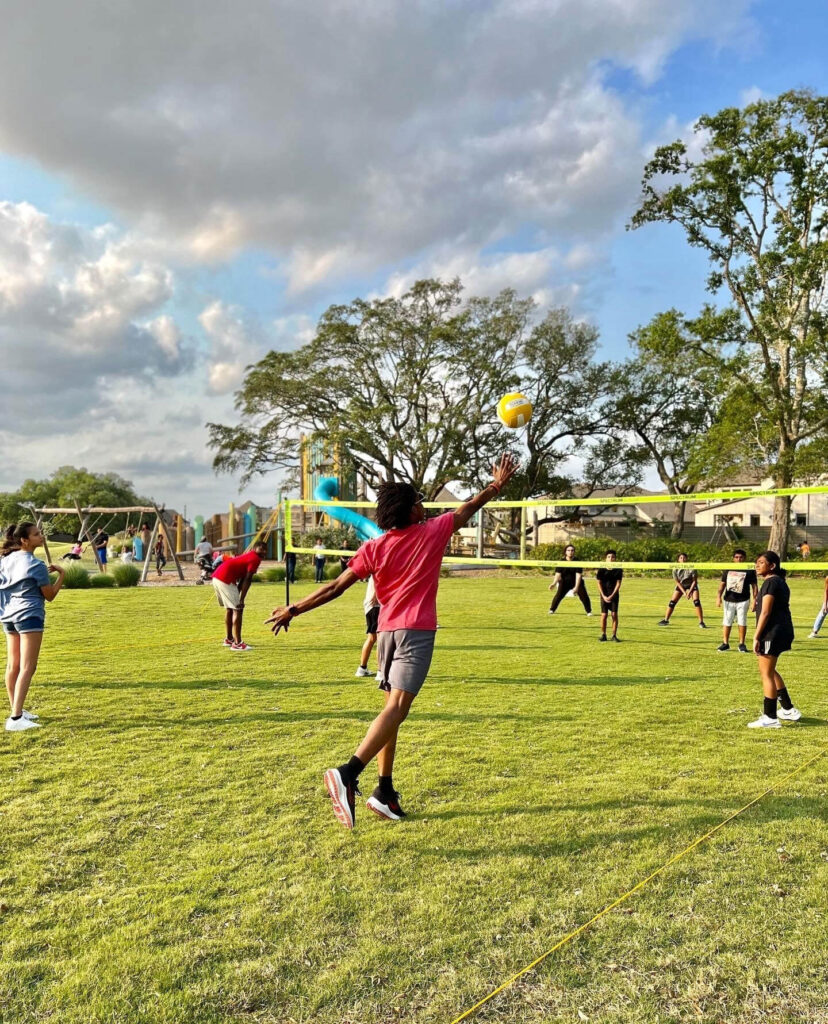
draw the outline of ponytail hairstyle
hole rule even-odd
[[[36,528],[34,523],[28,522],[23,522],[19,524],[12,524],[6,529],[2,544],[0,547],[0,557],[5,556],[14,551],[19,549],[21,540],[27,539],[31,531]]]
[[[781,561],[780,557],[775,551],[767,550],[760,553],[758,557],[762,557],[773,566],[773,574],[783,578],[787,575],[787,571],[781,567],[780,563]]]

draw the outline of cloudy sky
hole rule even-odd
[[[172,4],[155,0],[7,0],[0,43],[0,342],[2,365],[0,490],[68,464],[119,472],[161,502],[206,516],[240,495],[237,479],[212,473],[204,422],[235,422],[232,397],[246,366],[272,348],[290,348],[307,340],[326,305],[362,295],[398,292],[420,276],[461,276],[471,294],[493,293],[509,285],[545,304],[562,302],[599,325],[606,354],[622,357],[628,333],[663,308],[695,309],[703,297],[704,263],[666,226],[626,233],[646,157],[657,144],[688,134],[698,115],[792,88],[828,89],[824,47],[828,17],[823,0],[422,0],[177,0]],[[248,486],[243,495],[268,504],[279,482],[272,475]]]

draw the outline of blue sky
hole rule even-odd
[[[82,0],[69,12],[59,3],[20,7],[0,53],[0,344],[14,368],[16,396],[48,391],[45,413],[33,421],[22,396],[0,415],[0,436],[9,455],[0,471],[0,488],[69,463],[116,470],[167,504],[206,514],[239,496],[238,480],[212,475],[203,422],[233,420],[232,396],[247,365],[269,349],[302,343],[327,304],[399,290],[419,276],[461,274],[472,293],[512,286],[543,304],[564,303],[599,325],[605,354],[623,359],[628,333],[671,305],[692,313],[704,300],[705,261],[674,229],[658,226],[626,232],[647,154],[657,144],[688,135],[697,116],[797,87],[827,91],[823,46],[828,18],[824,3],[611,0],[457,4],[341,4],[320,0],[306,7],[252,0],[241,22],[222,5],[184,0],[171,10],[156,0],[100,22],[95,4]],[[269,501],[278,483],[270,477],[244,489],[255,500]],[[38,50],[27,52],[20,39],[39,38]]]

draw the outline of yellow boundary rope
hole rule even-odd
[[[554,953],[624,902],[650,882],[710,838],[727,824],[735,819],[804,770],[825,754],[828,748],[824,748],[778,782],[722,821],[671,858],[625,893],[596,914],[589,920],[567,934],[553,946],[452,1021],[451,1024],[457,1024],[469,1018],[496,996],[539,965]]]

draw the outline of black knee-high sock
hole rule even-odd
[[[764,713],[767,717],[775,719],[778,717],[777,712],[777,702],[776,698],[770,698],[764,697]]]
[[[777,697],[783,709],[788,710],[793,707],[793,703],[785,686],[777,690]]]

